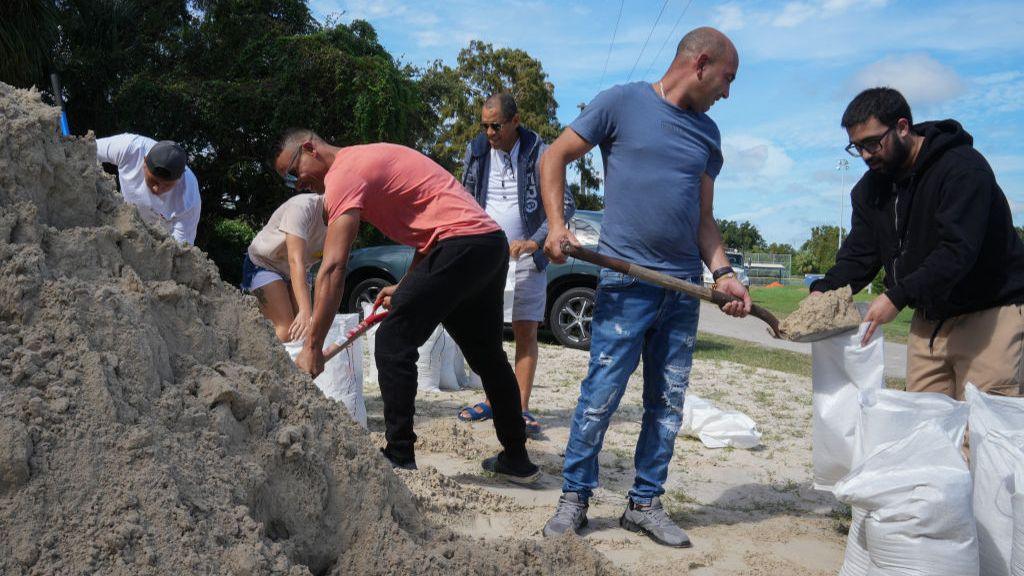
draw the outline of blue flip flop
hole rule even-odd
[[[542,427],[534,416],[528,411],[523,411],[522,415],[524,420],[525,427],[527,435],[536,435],[541,433]]]
[[[491,407],[484,402],[480,402],[472,406],[465,406],[461,408],[457,414],[457,418],[461,421],[467,422],[474,421],[481,421],[490,419],[494,416]]]

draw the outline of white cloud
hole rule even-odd
[[[1016,154],[999,154],[986,156],[998,180],[1001,175],[1013,173],[1024,173],[1024,155]]]
[[[810,4],[802,2],[789,2],[784,7],[781,13],[776,16],[772,21],[772,25],[777,27],[788,28],[796,26],[809,19],[816,14],[817,8]]]
[[[850,90],[854,93],[867,88],[879,86],[888,86],[899,90],[907,99],[912,106],[938,104],[956,97],[964,91],[965,84],[954,70],[942,64],[927,54],[911,54],[911,55],[887,57],[865,67],[853,77],[850,83]]]
[[[726,169],[722,174],[730,180],[762,180],[766,178],[777,178],[785,176],[791,172],[794,162],[782,148],[769,140],[755,136],[739,134],[725,137],[723,141],[723,151]]]
[[[744,11],[740,5],[733,3],[729,3],[716,7],[715,14],[713,20],[717,28],[724,32],[742,29],[745,25]]]
[[[822,9],[827,12],[841,12],[855,6],[879,7],[887,5],[887,0],[825,0],[822,4]]]

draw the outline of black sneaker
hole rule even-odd
[[[389,453],[385,448],[381,448],[380,450],[382,454],[388,461],[391,465],[393,469],[416,470],[418,469],[414,456],[411,458],[401,459]]]
[[[541,476],[541,472],[538,466],[526,459],[521,462],[513,463],[509,462],[503,451],[497,455],[486,459],[482,463],[482,468],[488,472],[517,484],[528,485],[537,482]]]

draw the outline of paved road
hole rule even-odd
[[[763,322],[753,317],[740,319],[727,316],[710,303],[702,302],[702,306],[698,329],[704,332],[751,342],[768,347],[783,349],[806,354],[811,354],[811,343],[796,343],[772,338]],[[906,346],[902,344],[885,342],[884,347],[886,369],[885,373],[887,377],[905,378],[906,360]]]

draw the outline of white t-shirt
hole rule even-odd
[[[152,193],[147,186],[144,177],[144,160],[149,151],[157,142],[150,138],[128,133],[97,139],[97,157],[100,162],[114,164],[118,169],[118,178],[122,194],[127,203],[137,206],[140,216],[152,225],[163,228],[179,243],[194,243],[201,210],[201,201],[197,179],[187,166],[181,179],[165,194],[158,196]]]
[[[509,154],[492,146],[490,153],[490,166],[486,207],[486,211],[491,218],[495,220],[504,231],[509,241],[525,239],[525,233],[520,212],[516,171],[519,145],[518,139]]]
[[[253,263],[263,268],[277,272],[286,278],[291,277],[286,242],[286,234],[302,237],[306,242],[306,250],[304,256],[304,263],[306,271],[322,258],[323,250],[327,227],[324,218],[323,195],[310,193],[294,195],[274,211],[265,227],[258,233],[249,246],[248,253]]]

